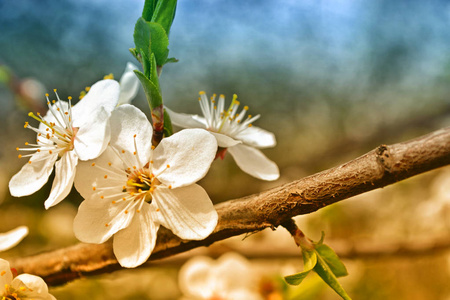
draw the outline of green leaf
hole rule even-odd
[[[150,61],[151,63],[150,76],[147,76],[147,78],[150,77],[150,81],[158,88],[159,94],[160,92],[159,77],[157,71],[157,67],[155,55],[152,52]]]
[[[151,20],[155,10],[158,0],[145,0],[144,8],[143,9],[142,18],[147,21],[149,21]],[[162,2],[162,0],[158,1],[161,2]]]
[[[317,263],[314,268],[314,270],[324,281],[326,283],[338,294],[345,300],[351,300],[351,299],[347,294],[326,262],[320,255],[318,252],[314,252],[317,254]]]
[[[152,110],[157,107],[162,106],[162,97],[160,93],[159,88],[152,82],[141,72],[137,70],[134,70],[134,71],[141,83],[143,87],[148,102]]]
[[[173,134],[173,130],[171,120],[169,114],[164,109],[164,136],[167,137],[171,136]]]
[[[307,251],[303,250],[302,253],[304,264],[304,269],[302,272],[284,277],[287,283],[291,284],[292,285],[299,285],[314,267],[317,263],[317,255],[315,251]]]
[[[171,63],[175,63],[179,61],[179,60],[173,57],[171,58],[166,59],[165,63],[163,64]]]
[[[330,247],[324,244],[323,244],[316,246],[316,250],[318,253],[327,264],[335,276],[338,277],[349,275],[346,268],[337,255]]]
[[[135,28],[133,36],[135,45],[136,47],[135,53],[139,53],[144,54],[148,57],[150,57],[151,51],[151,31],[150,27],[145,20],[141,17],[137,21],[135,25]]]
[[[156,7],[152,16],[151,21],[151,22],[155,22],[161,25],[167,34],[168,36],[175,16],[176,10],[177,0],[159,0],[156,5]]]
[[[130,53],[140,62],[141,62],[141,58],[139,56],[139,52],[135,49],[137,48],[129,48]]]
[[[147,22],[149,28],[151,32],[151,49],[152,53],[154,53],[156,60],[157,65],[160,66],[164,65],[164,64],[167,59],[169,51],[168,47],[169,43],[169,40],[165,30],[160,24],[152,22]]]

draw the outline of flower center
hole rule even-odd
[[[28,115],[41,123],[38,128],[31,126],[26,121],[24,127],[30,129],[37,133],[37,144],[25,143],[28,148],[21,148],[17,147],[16,150],[21,151],[31,151],[42,152],[50,154],[56,154],[60,157],[66,152],[74,149],[74,142],[78,129],[72,126],[73,122],[72,118],[71,101],[71,97],[68,98],[68,103],[61,100],[54,89],[57,99],[50,102],[48,93],[46,96],[49,109],[47,116],[42,117],[40,113],[33,114],[31,111]],[[19,158],[32,156],[34,154],[28,154],[26,155],[19,155]]]
[[[258,119],[260,115],[255,116],[247,115],[246,120],[244,118],[249,108],[246,105],[239,114],[238,110],[240,103],[237,99],[237,95],[234,95],[231,103],[227,110],[224,109],[225,96],[220,94],[218,102],[216,104],[216,94],[214,94],[209,101],[205,93],[201,90],[199,100],[202,112],[205,118],[207,125],[207,130],[227,135],[233,137],[252,126],[252,122]]]
[[[143,199],[147,202],[151,203],[152,199],[152,194],[156,187],[162,183],[151,173],[150,169],[145,167],[138,170],[131,171],[128,176],[128,181],[127,179],[126,185],[123,192],[128,192],[131,196],[135,196],[135,200],[139,200]]]

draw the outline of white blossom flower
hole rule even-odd
[[[75,175],[75,170],[78,160],[89,160],[97,157],[105,150],[110,138],[109,118],[118,101],[119,95],[119,84],[112,80],[104,80],[98,82],[91,87],[89,93],[72,108],[70,96],[68,103],[61,100],[55,90],[57,99],[51,102],[46,94],[49,111],[43,118],[38,112],[36,117],[32,112],[28,115],[40,122],[38,129],[26,122],[24,127],[37,132],[37,143],[25,143],[28,147],[16,149],[20,151],[32,151],[34,154],[19,155],[19,158],[30,157],[29,161],[22,168],[9,182],[9,186],[11,194],[18,197],[33,194],[47,182],[55,164],[55,176],[49,197],[45,202],[46,209],[57,204],[67,196],[71,189]]]
[[[223,158],[227,150],[233,157],[239,167],[245,172],[257,178],[264,180],[275,180],[279,178],[279,170],[276,164],[265,156],[259,149],[272,147],[276,145],[276,141],[273,133],[251,125],[260,115],[253,116],[249,115],[245,118],[248,108],[246,105],[239,114],[238,109],[240,104],[235,94],[229,108],[225,110],[224,106],[225,97],[221,94],[217,104],[215,93],[209,101],[204,91],[202,91],[199,98],[200,106],[204,117],[173,112],[166,107],[166,110],[170,115],[172,123],[183,128],[202,128],[206,129],[216,137],[219,146],[218,157]]]
[[[118,107],[113,113],[110,120],[112,133],[110,145],[101,156],[91,162],[80,162],[75,182],[75,186],[85,200],[81,204],[74,222],[74,233],[79,240],[89,243],[103,243],[114,235],[113,248],[116,258],[123,267],[135,267],[145,262],[155,247],[156,234],[160,224],[169,229],[180,238],[197,240],[206,238],[214,229],[217,223],[218,217],[213,205],[206,192],[199,185],[193,184],[205,176],[215,156],[217,145],[216,140],[204,130],[198,129],[185,130],[166,138],[154,149],[151,143],[153,130],[145,115],[138,109],[131,105],[125,104]]]
[[[180,269],[179,276],[179,285],[186,299],[221,300],[262,300],[263,298],[258,291],[257,275],[251,267],[250,263],[243,257],[235,253],[226,253],[220,257],[217,261],[205,256],[198,256],[191,259]]]
[[[128,62],[125,69],[119,82],[120,84],[120,93],[119,98],[118,105],[127,104],[131,103],[132,99],[134,99],[138,92],[139,86],[139,80],[133,70],[138,70],[137,66],[129,62]]]
[[[14,278],[10,268],[9,262],[3,259],[0,259],[0,293],[1,299],[10,300],[8,299],[21,300],[56,300],[56,298],[48,292],[48,288],[43,279],[37,276],[28,274],[22,274]]]
[[[5,233],[0,233],[0,251],[4,251],[9,249],[15,246],[27,235],[28,235],[28,227],[24,226],[20,226],[16,228]]]

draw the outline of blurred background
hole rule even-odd
[[[303,177],[348,161],[382,144],[401,142],[450,125],[450,4],[446,1],[278,0],[240,1],[184,0],[179,2],[170,37],[170,56],[181,61],[164,67],[161,77],[162,92],[166,105],[178,112],[200,113],[197,99],[199,90],[226,95],[229,101],[235,92],[242,104],[250,106],[249,113],[262,116],[254,125],[275,133],[279,145],[263,152],[280,166],[281,178],[274,182],[262,182],[241,172],[230,157],[214,163],[209,174],[200,182],[215,203],[247,195]],[[29,111],[45,111],[44,94],[57,88],[62,99],[72,95],[76,100],[82,90],[110,73],[119,79],[128,61],[138,64],[127,50],[133,46],[133,26],[142,12],[143,0],[70,0],[10,1],[0,0],[0,120],[2,145],[0,149],[0,233],[21,225],[30,226],[30,234],[17,248],[1,254],[4,258],[29,255],[71,245],[77,242],[72,232],[72,222],[81,198],[74,189],[66,201],[47,211],[42,207],[51,185],[28,197],[12,198],[8,190],[8,181],[26,161],[17,159],[16,147],[35,139],[33,132],[22,127]],[[446,167],[410,179],[330,206],[310,215],[298,217],[297,222],[308,237],[318,240],[322,230],[326,232],[326,242],[342,256],[350,274],[340,281],[353,299],[450,299],[450,168]],[[261,299],[340,299],[313,275],[296,288],[285,286],[280,277],[302,270],[300,253],[286,231],[280,227],[275,232],[265,231],[246,238],[238,237],[176,257],[148,264],[143,268],[83,279],[51,290],[58,299],[127,299],[191,299],[197,295],[182,286],[202,286],[202,282],[192,282],[179,269],[192,257],[200,253],[214,259],[229,251],[242,253],[238,260],[254,279],[245,288]],[[142,88],[133,103],[149,114]],[[220,266],[224,259],[207,262],[213,266]],[[224,274],[216,280],[227,280]],[[218,268],[225,274],[228,268]],[[203,289],[209,289],[206,279]]]

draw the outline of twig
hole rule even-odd
[[[336,202],[374,189],[379,188],[430,170],[450,164],[450,128],[445,128],[407,142],[390,145],[382,145],[366,154],[342,165],[272,189],[261,193],[229,201],[215,205],[219,216],[219,222],[214,232],[203,241],[182,241],[163,227],[159,230],[157,243],[150,260],[160,259],[201,246],[207,246],[217,241],[244,233],[259,231],[265,228],[274,228],[294,216],[309,213]],[[99,245],[78,244],[70,247],[29,257],[19,258],[11,262],[11,266],[17,269],[18,273],[28,273],[41,276],[50,285],[62,284],[84,276],[106,273],[120,268],[113,254],[111,242]]]

